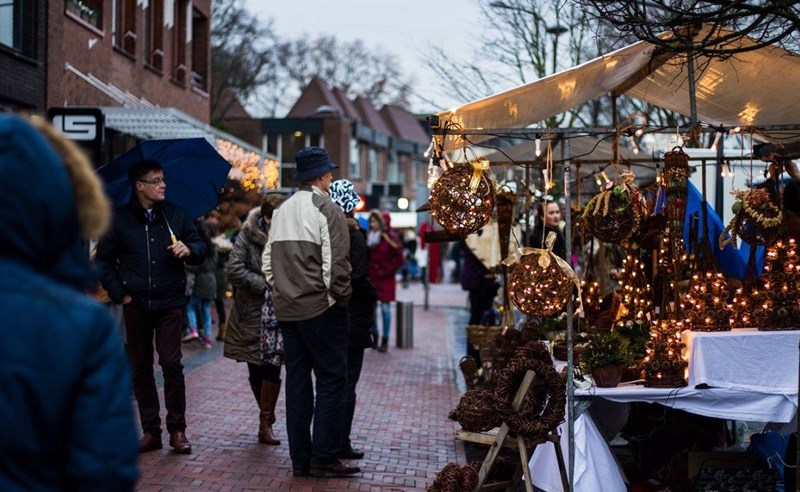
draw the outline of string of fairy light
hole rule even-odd
[[[217,151],[230,163],[240,176],[238,178],[244,191],[252,190],[273,189],[279,189],[280,163],[272,159],[263,159],[260,154],[247,150],[241,146],[227,140],[217,139],[216,144]]]

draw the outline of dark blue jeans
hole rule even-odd
[[[347,353],[349,322],[347,307],[333,306],[321,315],[309,320],[279,323],[284,339],[284,358],[286,369],[286,415],[290,454],[294,468],[305,468],[311,465],[324,465],[334,463],[340,446],[344,422],[342,418],[345,408],[347,373]],[[312,370],[316,381],[316,402],[314,396],[314,387],[312,381]],[[313,419],[313,439],[311,429]]]

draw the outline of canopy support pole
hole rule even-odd
[[[567,412],[568,446],[569,465],[568,470],[568,482],[571,487],[574,482],[575,454],[574,415],[574,392],[573,323],[574,314],[573,298],[570,294],[567,305],[567,381]],[[566,246],[565,253],[567,262],[571,265],[572,250],[571,203],[571,179],[572,169],[570,161],[565,160],[565,165],[563,170],[565,210],[565,240]],[[570,138],[563,140],[562,148],[565,159],[570,156]]]

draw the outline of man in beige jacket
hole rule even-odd
[[[294,179],[302,184],[300,189],[274,212],[269,238],[263,253],[262,266],[268,283],[272,285],[275,311],[284,339],[284,357],[286,368],[286,407],[288,439],[295,477],[309,475],[317,477],[348,476],[360,472],[360,468],[343,464],[338,458],[343,414],[345,409],[348,330],[348,303],[351,293],[349,251],[349,235],[344,214],[329,198],[328,192],[332,178],[331,171],[336,168],[323,148],[307,147],[296,154],[297,172]],[[311,376],[313,370],[316,381],[316,398]]]

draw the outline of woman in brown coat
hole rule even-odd
[[[247,363],[250,385],[260,410],[259,442],[274,445],[281,443],[273,434],[272,426],[275,421],[275,407],[280,391],[280,365],[275,365],[265,362],[262,357],[260,335],[262,306],[265,301],[266,284],[261,263],[262,252],[267,240],[273,211],[284,201],[284,196],[277,194],[271,194],[266,196],[261,207],[252,209],[243,225],[230,254],[226,269],[228,280],[236,291],[233,308],[229,317],[225,339],[224,356],[237,361]]]

